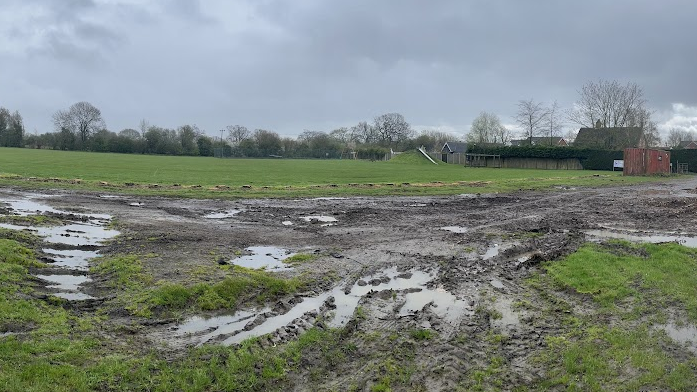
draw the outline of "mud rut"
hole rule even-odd
[[[146,270],[157,280],[188,283],[197,267],[204,267],[211,273],[202,279],[214,282],[225,276],[215,265],[250,253],[246,248],[269,245],[292,252],[315,254],[318,258],[289,269],[273,272],[283,277],[304,274],[314,281],[307,291],[260,307],[243,307],[212,321],[198,316],[222,316],[218,314],[192,314],[183,319],[139,320],[126,314],[112,314],[114,324],[141,323],[145,327],[133,332],[145,344],[163,347],[163,355],[177,357],[188,346],[200,344],[235,344],[239,338],[271,333],[259,341],[261,345],[275,345],[292,339],[317,323],[318,316],[326,316],[320,326],[344,326],[346,335],[403,333],[416,329],[432,329],[438,337],[416,347],[414,385],[428,385],[428,390],[450,390],[457,384],[459,376],[486,358],[486,345],[477,338],[491,330],[511,336],[502,349],[509,363],[507,381],[512,385],[529,382],[540,376],[527,359],[544,345],[544,336],[554,333],[560,327],[550,320],[511,306],[523,293],[522,281],[541,260],[552,260],[570,253],[591,237],[585,233],[598,228],[616,232],[680,233],[687,237],[697,236],[697,179],[688,179],[657,184],[604,189],[559,189],[552,192],[468,195],[445,197],[369,197],[231,201],[174,199],[51,191],[32,195],[9,189],[0,190],[0,201],[28,198],[56,208],[64,220],[75,220],[60,213],[108,214],[120,235],[100,247],[86,246],[80,250],[105,255],[131,253],[151,255],[143,260]],[[339,390],[354,382],[364,386],[375,364],[370,354],[392,349],[384,339],[356,340],[360,354],[343,362],[330,377],[312,381]],[[78,312],[92,312],[110,294],[103,281],[82,279],[80,293],[70,305]],[[307,375],[314,364],[308,363],[290,378],[296,389],[308,388]],[[497,310],[503,317],[495,319],[476,311],[484,306]],[[43,260],[55,262],[57,253],[46,254]],[[46,280],[46,293],[57,292]],[[85,268],[73,274],[85,276]],[[360,306],[360,321],[354,312]],[[1,213],[13,214],[11,207]]]

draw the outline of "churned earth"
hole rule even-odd
[[[523,192],[508,194],[466,194],[449,197],[371,197],[288,199],[194,200],[47,190],[35,194],[13,189],[0,189],[1,227],[37,234],[44,239],[34,247],[49,267],[30,270],[36,278],[34,296],[42,300],[57,296],[65,300],[62,306],[78,315],[98,315],[105,320],[99,332],[105,341],[153,350],[168,361],[178,361],[194,347],[213,345],[236,347],[245,339],[256,338],[252,346],[261,350],[288,344],[311,330],[335,331],[337,351],[306,350],[280,378],[259,388],[285,390],[489,390],[562,389],[571,382],[591,391],[595,384],[569,370],[564,380],[551,357],[557,337],[568,336],[572,321],[599,314],[604,323],[630,328],[650,320],[650,310],[632,318],[605,310],[589,294],[547,281],[544,266],[571,255],[590,241],[625,252],[643,252],[612,239],[634,242],[674,242],[697,247],[697,179],[692,177],[658,183],[614,188],[560,188],[550,192]],[[177,304],[147,300],[148,288],[214,285],[234,274],[255,274],[257,268],[264,268],[263,277],[295,282],[277,291],[273,283],[250,286],[225,305],[205,303],[203,294],[188,294]],[[665,318],[653,324],[668,335],[660,344],[666,356],[678,362],[694,361],[696,334],[684,307],[670,302]],[[100,265],[114,258],[137,258],[138,270],[131,276]],[[30,332],[31,327],[5,326],[0,338]],[[639,367],[616,373],[631,380]],[[41,216],[42,220],[22,217]],[[138,287],[131,281],[141,279]]]

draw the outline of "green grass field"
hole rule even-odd
[[[185,157],[79,152],[7,148],[0,148],[0,184],[28,187],[47,187],[45,179],[52,179],[50,187],[97,189],[107,187],[130,193],[192,197],[287,197],[322,195],[448,194],[483,192],[503,192],[521,189],[543,189],[561,185],[574,186],[589,186],[650,181],[650,178],[622,177],[621,173],[584,171],[472,168],[445,164],[433,165],[417,154],[404,154],[388,162],[376,162],[353,160],[261,159],[220,159],[204,157]],[[211,188],[220,186],[211,196]],[[76,179],[81,181],[59,181]]]

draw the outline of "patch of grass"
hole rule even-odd
[[[0,239],[0,263],[14,264],[29,267],[44,267],[47,265],[39,261],[36,258],[35,252],[31,249],[28,248],[13,240],[4,239]]]
[[[16,241],[22,244],[32,246],[39,244],[42,240],[40,236],[31,233],[27,231],[2,228],[0,228],[0,239],[7,239],[11,240]]]
[[[659,298],[648,298],[642,294],[647,290],[651,290],[684,306],[691,321],[697,321],[697,250],[674,244],[650,244],[636,245],[645,251],[647,257],[617,251],[616,244],[609,248],[602,245],[588,244],[559,262],[546,263],[544,268],[557,286],[572,288],[579,293],[591,295],[601,306],[613,308],[623,300],[633,297],[635,304],[647,300],[657,301]]]
[[[656,333],[646,326],[630,329],[605,327],[601,325],[585,323],[566,335],[547,338],[548,349],[536,360],[548,370],[548,377],[539,385],[543,389],[556,389],[562,386],[568,390],[591,390],[595,391],[614,390],[619,391],[652,390],[690,391],[697,390],[697,362],[694,358],[684,361],[673,357],[661,348],[662,344]]]
[[[144,272],[142,263],[138,256],[134,255],[120,255],[118,256],[94,259],[98,264],[90,269],[93,273],[106,276],[109,280],[107,284],[111,287],[124,289],[125,288],[137,289],[147,284],[152,283],[152,278]]]
[[[15,215],[4,215],[0,217],[0,223],[6,223],[18,225],[29,226],[46,226],[57,225],[62,224],[60,220],[56,218],[43,215],[29,215],[25,216]]]
[[[288,264],[300,264],[308,262],[313,260],[317,258],[318,256],[314,254],[299,253],[291,256],[285,259],[284,262]]]
[[[413,339],[418,341],[429,340],[433,338],[436,334],[433,330],[429,329],[417,329],[412,331],[411,330],[410,335]]]
[[[480,391],[501,390],[503,383],[501,376],[504,371],[505,364],[506,362],[504,357],[498,355],[494,355],[489,358],[487,366],[473,369],[472,371],[468,373],[468,377],[463,386],[469,391]]]
[[[277,277],[272,273],[261,270],[249,269],[237,266],[226,267],[230,275],[215,283],[200,283],[190,286],[169,282],[159,282],[154,285],[152,276],[145,272],[139,257],[135,255],[122,255],[103,259],[91,271],[108,279],[108,286],[118,289],[117,296],[113,303],[122,306],[136,316],[151,317],[154,311],[165,311],[182,310],[192,306],[204,310],[212,310],[234,308],[242,301],[252,301],[262,303],[270,299],[296,292],[306,284],[301,278],[286,279]]]

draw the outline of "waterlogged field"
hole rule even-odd
[[[507,192],[519,190],[549,189],[558,186],[592,186],[637,183],[657,180],[645,177],[622,177],[619,172],[473,168],[445,164],[433,165],[417,153],[403,154],[388,162],[374,162],[355,160],[255,159],[221,159],[201,157],[179,157],[0,148],[0,184],[37,188],[45,186],[47,181],[54,187],[81,189],[97,189],[140,194],[223,198],[246,197],[294,197],[298,196],[442,194]]]
[[[42,175],[28,172],[8,181],[43,186],[40,192],[0,187],[0,391],[526,391],[577,390],[582,391],[697,390],[697,180],[687,177],[668,182],[620,187],[561,187],[554,192],[519,191],[512,194],[457,194],[450,196],[329,197],[214,200],[154,196],[120,191],[93,183],[69,192],[46,188],[64,183],[28,180]],[[421,163],[362,163],[382,167],[421,167]],[[229,165],[236,161],[202,160]]]

